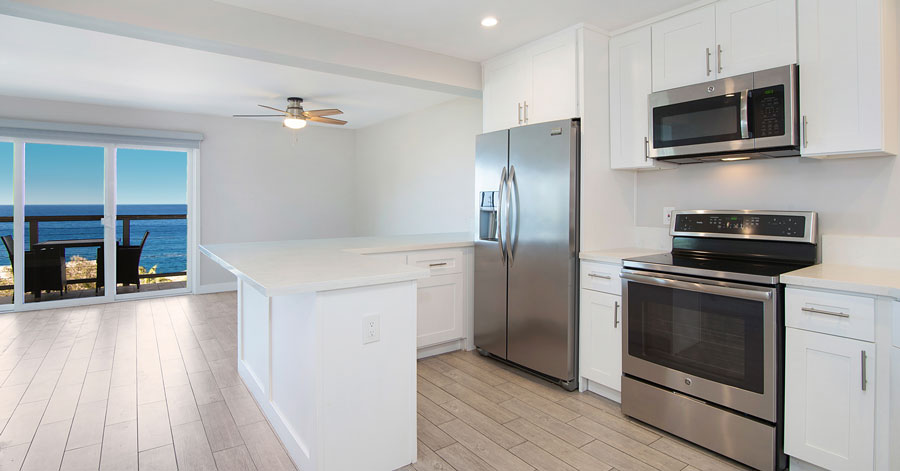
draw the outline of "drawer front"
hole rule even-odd
[[[462,273],[463,269],[463,251],[456,249],[448,249],[444,250],[437,250],[417,252],[412,252],[407,255],[407,264],[426,268],[429,268],[433,276],[447,274]]]
[[[874,342],[874,320],[875,304],[873,298],[851,295],[817,291],[795,288],[787,288],[785,298],[786,326],[865,341]]]
[[[612,264],[584,261],[582,260],[580,268],[580,278],[581,288],[608,293],[610,294],[621,295],[621,283],[620,274],[621,266],[617,264]]]

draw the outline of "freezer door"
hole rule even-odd
[[[578,233],[578,120],[565,120],[510,129],[510,142],[511,232],[508,269],[508,360],[566,382],[576,378],[576,305]]]
[[[474,249],[474,339],[476,347],[502,358],[507,358],[507,268],[502,242],[506,242],[508,194],[506,183],[508,156],[509,131],[505,130],[476,136],[476,194],[479,200],[479,225],[487,225],[486,229],[479,227]],[[493,215],[489,202],[497,210]]]

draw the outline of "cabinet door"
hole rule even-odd
[[[833,471],[873,469],[874,460],[875,372],[875,349],[872,343],[790,328],[786,328],[785,409],[785,454]]]
[[[795,0],[725,0],[716,3],[716,35],[717,41],[715,63],[718,78],[722,78],[797,63],[796,14]]]
[[[528,51],[530,69],[523,80],[530,80],[530,98],[526,99],[527,107],[522,112],[526,124],[530,124],[579,117],[578,102],[578,59],[576,45],[576,32],[566,31],[535,43]]]
[[[830,0],[798,0],[798,42],[800,74],[800,110],[804,121],[801,154],[805,156],[822,156],[849,153],[863,153],[880,150],[883,146],[882,100],[881,96],[882,84],[880,29],[880,0],[850,0],[837,2]]]
[[[524,58],[523,54],[510,54],[485,63],[483,70],[483,132],[489,132],[514,127],[520,124],[524,124],[523,111],[524,102],[530,90],[530,84],[525,78],[527,70],[523,65]]]
[[[424,347],[458,339],[464,337],[465,288],[462,273],[448,275],[434,276],[418,281],[417,302],[417,347]]]
[[[646,141],[648,137],[649,124],[648,117],[648,95],[652,92],[651,73],[651,30],[649,26],[611,38],[610,43],[610,161],[612,169],[644,168],[653,166],[653,161],[647,157]]]
[[[709,5],[671,18],[652,25],[652,79],[653,91],[665,90],[690,84],[699,83],[716,79],[714,58],[716,40],[715,35],[715,5]]]
[[[580,376],[603,385],[617,391],[621,391],[622,358],[621,305],[621,297],[589,290],[582,289],[580,303],[579,337],[580,349],[579,363]]]

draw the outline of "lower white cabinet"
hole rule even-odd
[[[621,307],[621,296],[586,289],[582,289],[580,299],[579,344],[580,377],[596,383],[616,391],[621,391],[622,358]]]
[[[425,347],[459,339],[465,337],[465,290],[466,288],[463,273],[433,276],[418,281],[417,310],[417,347]]]
[[[786,331],[785,386],[785,427],[784,450],[787,455],[832,471],[872,470],[874,465],[875,421],[875,344],[868,342],[787,327]]]

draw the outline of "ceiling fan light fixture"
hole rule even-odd
[[[307,124],[306,120],[294,117],[286,117],[283,122],[284,126],[291,129],[300,129],[304,128]]]
[[[492,16],[487,16],[481,20],[481,25],[484,27],[492,27],[496,26],[499,22],[499,21],[496,17]]]

